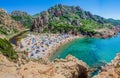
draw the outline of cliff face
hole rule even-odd
[[[62,33],[63,33],[80,34],[92,37],[92,36],[103,37],[105,37],[103,38],[111,36],[117,33],[112,29],[114,28],[114,24],[106,19],[102,17],[95,15],[93,15],[93,14],[89,12],[84,10],[78,6],[74,7],[76,6],[68,6],[59,4],[57,5],[56,5],[50,8],[46,11],[44,11],[33,16],[36,18],[33,23],[31,27],[31,31],[40,33],[43,32]]]
[[[100,24],[102,24],[108,21],[105,20],[105,18],[95,15],[94,16],[91,12],[83,10],[83,9],[78,6],[70,6],[59,4],[57,5],[56,5],[50,8],[46,11],[44,11],[33,16],[38,17],[39,15],[42,19],[44,22],[44,20],[47,21],[46,23],[47,24],[47,22],[57,21],[59,20],[62,21],[63,19],[63,23],[65,21],[70,24],[76,26],[81,26],[82,21],[79,21],[83,19],[84,20],[89,19],[94,21]]]
[[[0,74],[1,78],[88,78],[88,72],[87,74],[88,68],[88,66],[83,62],[78,60],[74,57],[69,55],[69,56],[66,57],[66,59],[55,60],[55,62],[46,64],[35,62],[31,61],[23,65],[19,66],[19,64],[14,63],[10,62],[2,55],[0,55]]]
[[[24,27],[19,23],[12,19],[6,12],[6,11],[0,8],[0,34],[8,35],[9,33],[9,35],[20,31],[24,29]]]
[[[85,11],[81,8],[78,6],[74,7],[76,6],[68,6],[59,4],[57,5],[56,5],[50,8],[46,11],[44,11],[33,16],[35,17],[39,17],[36,19],[35,20],[31,28],[32,31],[43,32],[48,31],[46,30],[50,30],[52,32],[57,32],[55,31],[61,32],[65,32],[74,31],[72,30],[79,31],[79,33],[82,29],[82,27],[80,31],[79,27],[82,26],[83,26],[87,24],[92,25],[96,25],[96,27],[99,26],[104,25],[105,21],[106,22],[104,18],[102,17],[95,16],[91,13],[87,11]],[[86,30],[88,30],[87,28]],[[88,22],[85,22],[86,21]],[[90,34],[90,31],[89,32]]]
[[[93,77],[96,78],[120,78],[120,54],[118,54],[113,61],[109,64],[103,67],[102,68],[100,73],[96,76]]]

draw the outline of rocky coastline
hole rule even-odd
[[[32,77],[36,78],[40,78],[38,77],[45,78],[90,78],[90,73],[94,71],[96,71],[91,69],[90,69],[88,65],[82,61],[77,59],[74,57],[70,55],[67,56],[66,59],[57,59],[53,62],[51,62],[48,60],[40,60],[42,61],[31,60],[27,58],[26,60],[25,57],[28,57],[23,55],[19,56],[22,58],[19,58],[19,62],[15,63],[14,62],[10,62],[5,56],[1,55],[0,54],[1,59],[0,57],[0,72],[1,78],[34,78]],[[120,58],[120,54],[118,54],[114,60],[109,64],[108,64],[103,67],[101,67],[101,69],[99,73],[97,73],[99,74],[93,77],[96,78],[104,78],[108,77],[113,78],[119,78],[120,76],[119,71],[120,73],[120,66],[119,68],[120,64],[119,65]],[[22,57],[24,56],[24,58]],[[107,37],[108,39],[108,36]]]
[[[30,23],[27,23],[33,26],[29,27],[29,26],[27,27],[33,32],[37,32],[41,34],[41,33],[48,32],[55,33],[56,31],[63,34],[68,33],[66,34],[82,35],[85,37],[107,38],[117,35],[120,31],[120,27],[112,25],[112,28],[110,28],[109,23],[111,23],[112,22],[104,23],[108,20],[104,21],[105,20],[104,18],[97,16],[94,15],[89,12],[83,10],[79,7],[65,6],[60,4],[53,7],[52,7],[47,11],[42,12],[40,17],[39,13],[37,17],[37,14],[34,21],[33,18],[32,16],[24,15],[30,17]],[[0,55],[0,78],[89,78],[90,76],[90,72],[94,71],[95,70],[91,70],[87,64],[80,60],[70,55],[67,56],[66,59],[56,59],[52,62],[51,62],[48,60],[42,59],[38,60],[32,59],[32,60],[28,58],[25,54],[19,54],[18,52],[19,59],[18,57],[18,61],[14,62],[11,61],[6,57],[1,54]],[[23,30],[25,30],[25,26],[23,26],[25,22],[23,22],[23,19],[16,20],[12,17],[8,15],[6,11],[0,8],[0,28],[1,26],[0,38],[5,38],[18,33],[19,31],[20,33],[21,34],[16,35],[12,38],[10,39],[11,43],[13,41],[11,39],[18,38],[16,37],[25,33],[20,31]],[[98,75],[94,76],[94,78],[120,78],[120,55],[119,53],[111,63],[104,65],[106,66],[101,67],[101,70]],[[51,54],[45,56],[49,58],[58,47],[68,42],[73,40],[76,38],[71,38],[67,40],[62,42],[62,44],[59,44],[55,47],[54,48],[56,49],[49,51]],[[95,26],[95,30],[93,25],[97,24],[97,26]],[[78,28],[82,29],[78,32]],[[92,28],[88,26],[93,26]],[[86,29],[86,28],[90,28],[91,29]],[[13,15],[14,17],[14,13],[13,11]],[[99,26],[101,27],[99,30]],[[83,29],[85,29],[86,30],[81,30]],[[24,20],[27,21],[27,20],[28,19]],[[82,11],[82,16],[81,14]],[[104,19],[104,20],[100,20],[103,19]],[[34,22],[32,23],[33,20]],[[94,29],[95,31],[92,30]],[[79,9],[79,13],[78,11]],[[66,19],[67,17],[67,21]]]
[[[82,61],[77,59],[74,57],[70,55],[67,56],[66,59],[57,59],[53,62],[49,62],[45,63],[46,62],[42,63],[39,61],[40,62],[36,61],[32,61],[30,60],[26,62],[23,63],[25,64],[22,64],[11,62],[4,56],[1,53],[0,56],[0,76],[1,76],[0,78],[89,78],[89,72],[88,74],[89,69],[89,65],[88,67],[87,64]],[[20,60],[19,61],[20,63]]]
[[[115,58],[113,58],[115,59],[110,62],[112,63],[106,64],[106,65],[101,67],[101,71],[97,74],[99,75],[97,75],[92,78],[120,78],[120,54],[117,54]]]
[[[106,39],[104,38],[109,38],[117,35],[120,31],[120,27],[116,26],[111,29],[106,28],[102,29],[96,30],[98,33],[94,35],[89,36],[91,37],[100,38]]]
[[[77,69],[75,68],[77,71],[72,71],[68,69],[72,66],[69,66],[69,63],[68,65],[64,67],[65,66],[61,64],[63,64],[67,62],[68,62],[68,56],[66,61],[66,59],[58,59],[56,60],[52,63],[47,60],[47,63],[46,60],[45,59],[46,64],[44,64],[41,66],[45,67],[43,66],[45,65],[46,68],[48,67],[46,65],[48,65],[48,66],[52,64],[53,65],[54,63],[54,67],[57,71],[59,73],[62,73],[62,75],[60,74],[61,75],[58,74],[58,75],[54,77],[55,76],[51,77],[53,76],[46,76],[46,74],[44,74],[42,78],[50,78],[48,77],[52,78],[56,78],[60,76],[60,77],[64,78],[89,78],[90,73],[96,70],[89,69],[87,66],[86,68],[86,64],[85,66],[84,64],[82,68],[84,68],[84,65],[85,67],[85,72],[84,70],[85,73],[84,74],[87,73],[87,76],[83,77],[83,74],[79,77],[78,74],[78,72],[82,72],[80,70],[84,71],[82,70],[84,69],[81,69],[79,70],[78,71],[79,65],[77,65],[78,67]],[[102,33],[102,35],[98,34],[100,35],[91,36],[93,37],[102,38],[106,38],[117,35],[119,32],[119,30],[114,31],[116,30],[109,30],[111,31],[106,32],[108,31]],[[100,77],[104,78],[107,76],[105,75],[104,74],[105,77],[101,76],[101,74],[99,74],[103,71],[104,67],[102,67],[101,71],[97,76],[94,76],[94,78],[102,78]],[[32,61],[31,61],[27,63],[23,63],[27,66],[32,65],[32,63],[34,67],[34,63],[35,63],[35,67],[37,63],[38,65],[38,63]],[[24,74],[22,74],[24,75],[24,78],[31,78],[26,76],[28,75]],[[60,66],[60,70],[55,68],[59,68],[56,66],[59,65]],[[40,75],[39,77],[39,75],[34,78],[38,78],[42,76]],[[22,70],[22,73],[24,71],[25,72],[27,71]],[[30,76],[32,72],[29,72]],[[114,73],[112,74],[116,76],[116,74]],[[112,77],[115,78],[120,77],[118,76],[116,77]],[[46,72],[47,70],[47,69],[45,69]],[[67,69],[64,68],[67,67]],[[32,70],[27,70],[30,71]],[[68,72],[70,73],[65,73]],[[72,67],[74,67],[73,65]],[[28,67],[27,69],[29,69]],[[32,76],[30,77],[32,78]],[[118,58],[118,55],[117,56]],[[78,61],[77,62],[78,64]],[[86,69],[87,68],[87,71]]]

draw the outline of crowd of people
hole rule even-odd
[[[72,38],[73,38],[74,35],[70,35],[66,34],[62,35],[63,34],[52,34],[38,35],[30,35],[30,33],[27,37],[22,39],[21,42],[22,46],[21,50],[25,52],[27,52],[29,58],[35,58],[36,59],[43,58],[48,54],[49,54],[48,48],[49,49],[56,48],[54,47],[58,44],[61,44],[61,42],[67,39]]]

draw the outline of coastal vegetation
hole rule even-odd
[[[0,53],[9,58],[9,59],[14,61],[17,60],[18,56],[17,53],[13,48],[13,47],[10,42],[5,39],[1,39],[0,37]]]
[[[19,23],[24,24],[22,25],[26,27],[24,28],[30,28],[30,26],[31,26],[33,21],[33,17],[26,12],[23,12],[21,11],[16,10],[14,11],[9,14],[12,18],[13,19],[16,21],[21,22]]]
[[[115,20],[111,18],[110,18],[106,20],[108,21],[106,22],[110,22],[115,26],[120,26],[120,20]]]
[[[17,33],[23,30],[24,30],[24,29],[23,25],[17,22],[10,17],[6,12],[6,11],[0,8],[0,34],[4,35],[5,36],[9,36],[13,34]]]
[[[120,25],[119,20],[110,19],[106,19],[102,17],[97,15],[93,15],[91,12],[83,10],[83,9],[78,6],[68,6],[60,4],[58,4],[50,8],[46,11],[44,11],[40,13],[38,13],[34,15],[33,16],[29,14],[26,12],[21,11],[17,10],[14,11],[9,14],[13,20],[18,21],[16,22],[20,23],[26,28],[30,29],[32,31],[42,33],[47,32],[56,33],[60,32],[58,33],[79,33],[84,35],[88,35],[90,36],[100,33],[95,30],[98,29],[104,29],[106,27],[110,29],[111,29],[115,26],[119,26]],[[3,34],[7,34],[7,32],[5,32],[3,28],[0,31]],[[17,30],[14,29],[16,33]]]
[[[60,4],[58,4],[54,6],[45,11],[43,11],[34,15],[30,15],[26,12],[18,11],[19,10],[14,11],[9,14],[6,13],[6,11],[0,8],[0,56],[5,56],[9,58],[10,60],[15,61],[19,59],[17,63],[19,62],[18,66],[22,68],[20,68],[20,73],[22,73],[22,77],[28,77],[28,75],[24,74],[25,70],[30,74],[35,74],[32,72],[28,72],[32,70],[30,69],[35,66],[36,67],[32,69],[36,72],[36,70],[41,77],[41,70],[42,74],[48,72],[49,74],[54,73],[53,75],[56,74],[60,74],[63,76],[61,77],[56,77],[59,78],[86,78],[88,77],[88,73],[89,67],[83,62],[78,60],[74,57],[70,55],[65,59],[59,60],[55,60],[51,65],[51,63],[46,55],[51,56],[52,52],[52,50],[58,48],[57,44],[62,45],[62,43],[67,43],[64,41],[70,41],[81,36],[82,35],[88,37],[98,37],[105,38],[110,37],[117,34],[120,30],[120,20],[108,19],[102,17],[97,15],[93,15],[91,12],[83,10],[83,9],[78,6],[68,6]],[[87,43],[92,43],[94,42],[92,41],[86,39],[85,47],[83,46],[83,42],[76,42],[81,44],[76,48],[81,50],[80,51],[78,50],[74,51],[75,45],[73,47],[71,53],[72,54],[79,52],[80,53],[84,52],[82,56],[86,60],[93,64],[93,62],[99,61],[98,58],[94,52],[97,52],[97,49],[100,49],[102,52],[102,47],[105,46],[98,43],[94,45],[91,44],[91,46]],[[40,65],[34,61],[30,62],[29,63],[28,56],[30,60],[31,59],[35,58],[44,60],[47,64],[45,65]],[[84,53],[88,54],[89,55],[93,55],[89,58],[91,58],[95,59],[91,62],[88,57],[85,56]],[[19,50],[23,52],[17,53],[15,48],[14,50],[13,45]],[[42,66],[45,67],[45,70],[43,70],[42,71]],[[46,69],[48,63],[48,68],[50,65],[50,68]],[[41,69],[35,70],[39,67],[41,67]],[[115,48],[114,49],[110,47],[113,52]],[[16,45],[10,43],[14,42]],[[4,34],[5,38],[2,38]],[[78,54],[80,58],[81,54]],[[24,61],[22,60],[26,61],[28,62],[22,62]],[[44,76],[49,76],[45,74]],[[50,75],[48,78],[52,77]],[[80,36],[75,36],[75,35],[79,35]],[[95,43],[98,41],[96,40],[95,39],[96,42],[93,43]],[[70,53],[66,51],[67,52],[66,54]],[[20,66],[23,64],[23,67]],[[96,56],[97,57],[94,57],[92,56]],[[38,33],[37,34],[37,35],[34,34]],[[81,47],[82,49],[79,48]],[[110,50],[109,53],[110,55]],[[0,60],[1,62],[1,57]],[[119,69],[119,64],[118,67]]]
[[[111,30],[112,30],[112,28],[118,24],[120,24],[115,22],[114,23],[113,25],[113,21],[110,21],[109,20],[104,18],[97,15],[94,15],[88,11],[83,10],[83,9],[78,6],[74,7],[76,6],[68,6],[60,4],[59,4],[57,5],[56,5],[50,8],[46,11],[40,12],[42,13],[35,14],[34,17],[35,18],[33,23],[31,27],[31,31],[40,33],[44,32],[61,33],[72,33],[76,34],[77,33],[85,35],[92,36],[96,34],[99,34],[100,32],[96,30],[107,28]],[[119,20],[114,20],[114,21],[118,21]]]
[[[48,31],[55,33],[59,32],[62,33],[67,33],[71,31],[72,29],[74,33],[75,32],[79,31],[79,28],[81,27],[74,27],[73,25],[65,23],[61,23],[60,21],[53,21],[55,22],[50,22],[48,27],[50,30]]]

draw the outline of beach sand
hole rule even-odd
[[[75,37],[71,37],[63,40],[59,43],[55,44],[53,47],[49,47],[47,51],[45,52],[47,52],[44,58],[44,59],[48,59],[49,60],[56,50],[60,47],[74,40],[74,39],[81,38],[80,36],[73,36]]]
[[[64,38],[62,37],[63,39],[60,39],[58,38],[62,36],[59,36],[57,35],[59,34],[50,34],[50,36],[48,36],[48,41],[49,43],[49,39],[53,39],[53,44],[52,42],[51,45],[46,47],[46,46],[42,48],[44,48],[47,49],[43,52],[41,52],[37,54],[34,53],[34,57],[37,57],[39,54],[39,56],[43,56],[42,59],[47,60],[49,60],[56,50],[61,46],[62,46],[67,43],[72,41],[73,40],[78,38],[82,38],[84,36],[78,36],[70,35],[66,35],[68,36]],[[19,50],[22,51],[27,52],[29,58],[30,56],[33,51],[33,50],[35,51],[37,50],[32,49],[34,48],[31,49],[31,47],[33,47],[35,46],[31,43],[32,39],[31,41],[32,37],[35,38],[35,44],[37,44],[41,42],[42,40],[39,38],[45,36],[45,34],[39,35],[30,35],[29,33],[29,36],[25,38],[24,37],[21,41],[21,43],[23,47],[21,49],[19,45]],[[40,47],[43,46],[41,45],[43,44],[40,44],[36,46]],[[30,49],[30,51],[26,51],[26,48]],[[58,43],[57,40],[56,41],[55,43],[54,41],[55,39],[57,39],[58,39]],[[45,56],[42,55],[43,53],[44,55]],[[65,35],[61,35],[63,36]],[[45,38],[47,38],[46,36]],[[42,45],[44,46],[44,44]],[[47,39],[46,40],[47,42]]]

